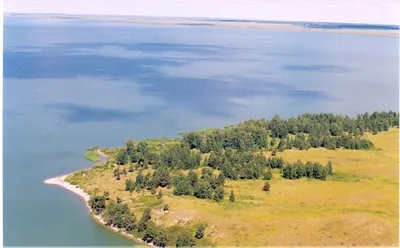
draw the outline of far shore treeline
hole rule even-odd
[[[259,119],[247,120],[235,126],[230,126],[223,129],[214,129],[183,133],[182,139],[164,140],[156,142],[149,140],[143,140],[135,143],[132,138],[128,140],[123,148],[104,150],[113,154],[104,166],[108,167],[114,164],[113,173],[115,180],[120,180],[122,176],[138,170],[136,179],[125,179],[125,190],[131,192],[142,192],[147,191],[154,195],[158,189],[173,187],[173,195],[184,195],[191,196],[201,199],[211,199],[217,202],[221,201],[228,195],[224,190],[225,180],[239,180],[262,179],[266,181],[262,190],[268,192],[274,188],[269,181],[277,174],[284,178],[293,180],[305,177],[324,181],[328,177],[334,174],[332,162],[328,161],[325,165],[315,162],[308,161],[304,163],[300,160],[290,163],[277,156],[278,152],[282,152],[288,149],[306,150],[312,148],[369,150],[374,148],[374,144],[362,136],[366,132],[377,133],[399,125],[399,114],[395,112],[383,112],[365,113],[353,118],[346,116],[323,113],[319,114],[304,114],[295,118],[283,119],[275,115],[271,120]],[[120,199],[111,199],[107,191],[102,195],[92,195],[90,205],[95,214],[101,214],[108,225],[120,228],[158,246],[166,246],[172,244],[165,231],[151,220],[151,209],[145,209],[140,220],[136,222],[136,217]],[[171,242],[179,246],[193,246],[196,242],[194,238],[202,237],[205,226],[201,226],[193,237],[187,230]],[[229,201],[234,205],[235,199],[234,192],[230,191]],[[201,167],[201,174],[197,174],[194,170]],[[151,166],[152,172],[142,173]],[[162,192],[159,191],[157,198],[162,198]],[[163,211],[169,210],[167,204]]]

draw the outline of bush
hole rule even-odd
[[[166,211],[170,210],[169,209],[169,205],[167,204],[165,205],[164,206],[163,210]]]
[[[272,178],[272,173],[270,169],[266,170],[268,171],[264,171],[263,175],[263,179],[266,180],[271,180]]]
[[[270,190],[270,184],[267,180],[267,183],[266,181],[263,187],[263,191],[269,192]]]

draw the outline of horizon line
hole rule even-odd
[[[140,15],[132,15],[110,14],[98,14],[94,13],[90,14],[74,13],[42,13],[36,12],[38,13],[30,12],[3,12],[4,16],[16,14],[21,15],[54,15],[77,16],[98,16],[129,17],[154,18],[166,18],[182,19],[186,20],[191,19],[195,19],[198,21],[208,21],[204,19],[208,19],[211,21],[219,21],[224,20],[222,21],[256,22],[260,21],[267,22],[275,22],[298,23],[311,23],[334,24],[343,24],[362,25],[385,26],[389,26],[396,27],[400,29],[400,23],[396,24],[380,24],[376,23],[354,22],[341,22],[319,21],[304,21],[300,20],[294,21],[278,19],[261,19],[239,18],[231,18],[209,17],[203,17],[197,16],[199,17],[177,16],[162,16]],[[202,18],[204,20],[198,20]]]

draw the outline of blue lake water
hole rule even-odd
[[[83,154],[86,148],[93,145],[108,146],[119,146],[130,137],[136,139],[160,137],[175,137],[177,132],[212,127],[221,127],[251,118],[268,118],[276,114],[287,117],[305,112],[330,112],[354,115],[364,111],[398,110],[399,38],[308,32],[275,31],[193,26],[165,26],[44,19],[4,18],[4,125],[4,180],[4,245],[9,246],[78,246],[102,246],[133,245],[133,242],[107,230],[91,219],[82,200],[63,188],[42,184],[44,179],[88,167],[92,164],[84,159]]]

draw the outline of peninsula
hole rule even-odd
[[[354,118],[346,116],[323,113],[319,114],[305,114],[287,119],[276,116],[270,120],[250,120],[222,129],[207,129],[195,132],[183,132],[181,139],[147,139],[136,142],[131,138],[120,148],[92,148],[87,150],[97,152],[103,160],[91,168],[47,180],[44,183],[59,185],[81,196],[96,219],[113,230],[150,245],[159,247],[172,246],[180,247],[195,246],[284,246],[373,246],[377,245],[390,246],[398,244],[398,209],[399,113],[390,111],[361,114]]]

